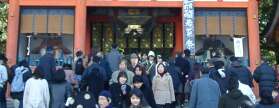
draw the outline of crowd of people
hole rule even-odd
[[[277,79],[275,70],[263,59],[261,63],[252,74],[248,68],[242,64],[238,57],[230,57],[230,63],[225,63],[223,59],[219,57],[214,57],[205,64],[198,63],[191,57],[189,49],[179,53],[174,58],[165,59],[159,54],[155,54],[152,50],[145,54],[141,54],[133,53],[127,56],[119,52],[116,44],[113,44],[110,52],[106,54],[100,51],[87,56],[81,51],[75,52],[75,59],[73,65],[65,65],[62,67],[57,67],[53,54],[52,48],[48,47],[45,55],[40,58],[39,64],[35,69],[31,69],[27,61],[23,60],[16,64],[10,67],[7,66],[8,59],[2,54],[0,57],[0,108],[6,108],[6,98],[5,94],[9,84],[11,96],[18,104],[17,108],[167,108],[186,107],[185,103],[188,103],[187,107],[192,108],[279,108],[279,100]],[[253,81],[257,81],[259,88],[260,100],[258,101],[253,91],[254,87]],[[70,78],[66,71],[70,69],[74,71],[74,76]]]

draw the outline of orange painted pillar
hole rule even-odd
[[[258,1],[256,0],[249,0],[247,12],[248,24],[248,28],[249,44],[250,60],[250,64],[251,70],[254,70],[260,63],[260,49],[259,32],[258,14]]]
[[[19,4],[19,0],[11,0],[9,1],[8,18],[8,34],[6,46],[6,55],[8,59],[8,65],[11,66],[15,64],[16,64],[17,52],[18,44],[19,22],[19,8],[20,10]],[[9,83],[7,89],[6,93],[6,97],[9,98],[10,98],[10,85]]]
[[[248,5],[247,13],[248,23],[248,29],[249,45],[250,63],[250,68],[252,72],[254,71],[256,67],[260,64],[260,47],[259,34],[258,11],[258,1],[256,0],[249,0]],[[258,89],[257,83],[256,85],[254,82],[255,86],[254,91],[257,96],[259,96]]]
[[[76,1],[75,12],[75,34],[74,38],[75,36],[74,43],[74,52],[78,52],[76,51],[80,50],[84,52],[85,52],[86,38],[86,0],[78,0]]]
[[[19,0],[11,0],[9,1],[8,18],[8,34],[6,48],[6,55],[8,59],[8,65],[10,66],[15,64],[16,62],[17,55],[18,41],[19,25],[19,8],[20,10],[19,4]]]
[[[184,39],[183,34],[183,26],[182,17],[182,13],[181,13],[177,16],[177,20],[175,22],[175,46],[173,54],[174,53],[175,53],[183,51],[183,37]]]

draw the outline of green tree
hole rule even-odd
[[[263,55],[270,63],[274,64],[279,63],[279,57],[276,58],[276,53],[278,53],[279,51],[274,44],[269,41],[266,40],[268,40],[264,33],[266,31],[264,31],[266,27],[270,20],[271,21],[272,21],[271,18],[274,13],[273,9],[274,10],[275,9],[274,6],[276,4],[272,3],[276,0],[260,0],[259,9],[259,20],[260,38],[260,44],[262,57]]]
[[[8,4],[3,2],[0,2],[0,52],[5,52],[6,41],[7,37],[7,28],[8,12]]]

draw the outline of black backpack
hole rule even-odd
[[[84,69],[83,63],[83,59],[81,58],[79,58],[76,63],[75,66],[75,74],[78,75],[82,75],[83,72],[85,68]]]
[[[94,96],[93,93],[92,93],[88,91],[83,91],[85,92],[79,92],[76,96],[72,97],[71,98],[71,99],[67,101],[68,106],[70,106],[67,108],[97,108],[96,98],[95,100]]]

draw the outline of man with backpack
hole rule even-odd
[[[276,82],[275,84],[276,78],[276,74],[274,70],[270,65],[269,67],[268,61],[267,63],[266,58],[263,57],[261,61],[261,63],[256,69],[254,72],[253,76],[255,81],[259,84],[259,92],[262,92],[262,90],[269,90],[267,91],[272,92],[276,85],[275,86]]]
[[[105,69],[99,64],[100,62],[100,58],[98,56],[94,56],[93,59],[93,64],[87,68],[84,72],[82,78],[80,86],[81,84],[81,91],[85,91],[88,85],[89,87],[89,91],[93,92],[93,93],[96,99],[97,98],[98,98],[99,93],[103,90],[104,90],[104,83],[108,80],[106,74],[107,76]]]
[[[23,108],[23,95],[25,86],[25,82],[31,77],[32,77],[32,73],[31,69],[30,69],[27,61],[26,60],[22,60],[24,61],[19,62],[18,66],[16,66],[13,70],[12,68],[11,87],[11,94],[12,98],[18,100],[19,102],[19,107],[17,108]]]
[[[8,76],[7,69],[4,65],[4,60],[7,58],[3,55],[0,55],[0,108],[6,108],[6,99],[5,95],[6,89],[5,90],[6,81],[8,80]]]
[[[253,77],[249,69],[248,68],[248,67],[242,65],[240,60],[239,59],[235,57],[231,57],[230,60],[231,61],[231,65],[228,69],[229,73],[236,75],[236,76],[241,83],[248,85],[252,88],[253,86]]]
[[[86,75],[87,76],[84,76],[81,82],[81,89],[82,91],[86,91],[87,88],[89,88],[88,90],[93,93],[94,98],[97,99],[98,99],[98,96],[101,91],[104,90],[104,86],[105,84],[102,73],[101,73],[99,68],[95,67],[90,70],[91,72]]]

